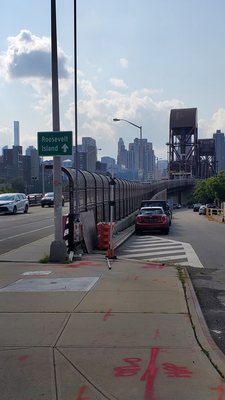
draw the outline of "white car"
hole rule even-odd
[[[27,198],[25,194],[23,193],[3,193],[5,194],[0,194],[0,213],[6,213],[15,214],[19,212],[27,213],[29,208],[29,203]]]
[[[201,205],[199,209],[199,215],[205,215],[206,213],[206,205]]]

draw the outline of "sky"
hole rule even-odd
[[[99,159],[103,156],[117,157],[119,137],[123,138],[126,148],[140,133],[140,129],[124,121],[113,122],[113,118],[125,119],[142,128],[142,136],[152,143],[156,157],[167,158],[167,143],[169,139],[169,124],[170,110],[176,108],[198,108],[198,138],[212,137],[216,130],[225,131],[225,0],[77,0],[77,104],[78,126],[77,135],[79,145],[83,136],[93,137],[96,141]],[[51,50],[51,0],[0,0],[1,7],[0,22],[0,149],[7,144],[11,148],[14,140],[13,129],[13,121],[17,119],[20,123],[20,143],[23,147],[23,152],[30,145],[37,147],[37,131],[52,131]],[[74,132],[74,0],[56,0],[59,79],[60,130]]]

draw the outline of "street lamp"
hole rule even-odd
[[[142,140],[142,126],[139,126],[125,119],[113,118],[114,123],[115,122],[124,121],[140,129],[140,140]]]

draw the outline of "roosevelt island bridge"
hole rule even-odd
[[[168,150],[168,179],[154,182],[129,181],[91,172],[62,167],[62,170],[67,177],[69,182],[69,212],[65,225],[68,229],[70,233],[66,236],[68,240],[68,246],[71,250],[74,246],[74,236],[77,225],[81,224],[84,231],[84,235],[96,238],[96,227],[99,222],[113,222],[120,229],[125,229],[134,223],[135,216],[142,200],[146,199],[159,198],[167,200],[171,199],[175,202],[181,204],[187,204],[193,190],[195,180],[207,178],[216,174],[216,165],[215,146],[214,139],[198,139],[197,112],[197,108],[188,108],[186,109],[172,109],[170,115],[169,133]]]

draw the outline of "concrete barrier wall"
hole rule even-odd
[[[167,189],[165,189],[155,194],[151,199],[152,200],[167,200]]]

